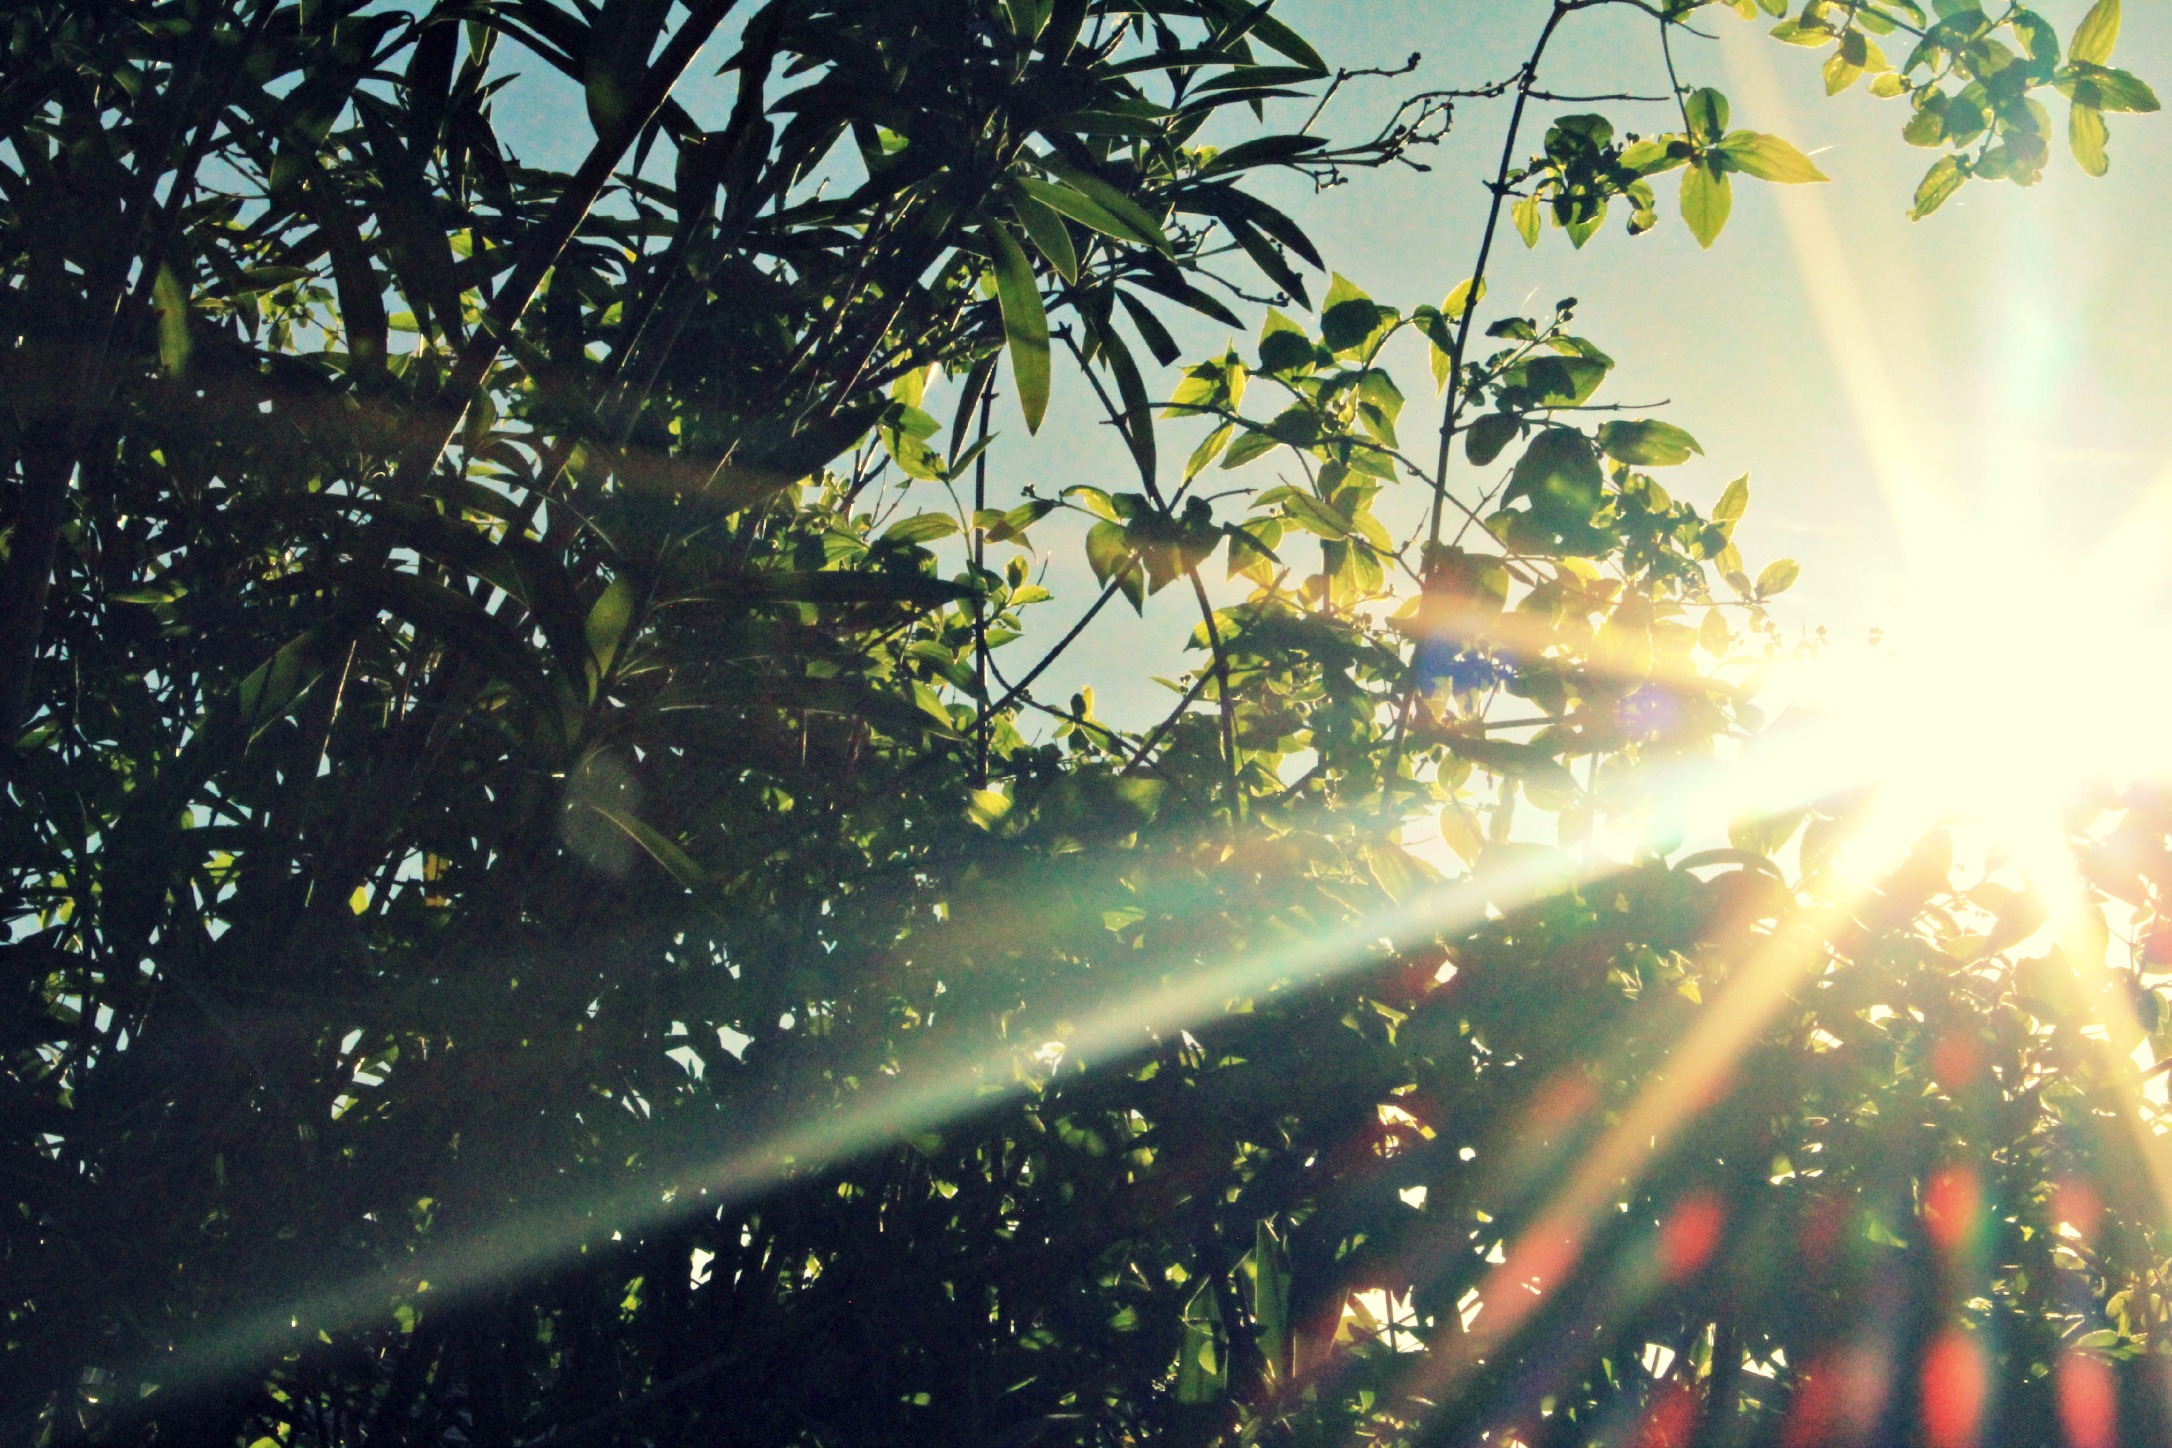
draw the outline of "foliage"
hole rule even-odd
[[[1708,246],[1728,216],[1732,179],[1817,180],[1786,141],[1732,128],[1724,96],[1677,85],[1682,130],[1648,140],[1569,114],[1521,152],[1547,45],[1591,0],[1560,0],[1526,66],[1502,85],[1416,97],[1370,139],[1312,134],[1347,73],[1243,0],[663,0],[17,2],[0,114],[7,357],[6,785],[6,1332],[7,1431],[37,1441],[978,1441],[1627,1439],[1648,1419],[1751,1442],[1865,1401],[1851,1363],[1987,1352],[2017,1442],[2051,1420],[2051,1382],[2157,1350],[2161,1251],[2117,1093],[2130,1087],[2042,956],[2028,898],[1928,852],[1866,897],[1828,868],[1857,801],[1742,822],[1731,848],[1686,855],[1671,782],[1759,732],[1754,675],[1791,562],[1750,573],[1735,543],[1747,482],[1700,511],[1656,478],[1702,450],[1683,428],[1595,402],[1616,363],[1559,308],[1479,323],[1495,233],[1553,222],[1583,246],[1616,199],[1655,226],[1654,175],[1680,168],[1685,223]],[[2033,180],[2048,150],[2038,88],[2070,96],[2076,157],[2101,171],[2104,112],[2156,105],[2111,59],[2118,0],[2100,0],[2066,47],[2033,14],[1814,2],[1781,26],[1911,100],[1908,139],[1945,148],[1918,212],[1954,178]],[[1515,108],[1470,282],[1406,313],[1336,277],[1255,181],[1400,162],[1487,95]],[[1161,724],[1127,733],[1032,686],[1118,594],[1141,611],[1174,583],[1197,610],[1197,664]],[[1004,379],[1037,426],[1063,355],[1128,446],[1138,486],[1009,487],[987,400]],[[523,164],[492,119],[515,72],[579,93],[592,141],[570,172]],[[1049,598],[1025,547],[1076,522],[1102,591],[1029,668],[1007,669]],[[1158,403],[1139,353],[1171,365],[1179,309],[1236,326],[1265,312],[1255,349],[1198,361]],[[2102,888],[2153,904],[2172,814],[2138,797]],[[1384,349],[1422,337],[1445,408],[1433,457],[1405,452],[1407,397]],[[1447,882],[1409,848],[1415,820],[1473,868]],[[1889,82],[1867,36],[1919,41]],[[1280,481],[1216,496],[1208,480],[1252,466]],[[682,83],[699,56],[722,60],[723,91]],[[1871,1336],[1854,1307],[1904,1279]],[[1317,107],[1296,132],[1267,125],[1295,97]],[[1653,15],[1662,48],[1698,6]]]

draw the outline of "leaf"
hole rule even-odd
[[[1442,808],[1439,815],[1439,829],[1443,841],[1451,851],[1468,864],[1474,864],[1485,848],[1485,838],[1474,819],[1461,804],[1452,801]]]
[[[2151,87],[2127,71],[2079,63],[2062,73],[2059,89],[2070,97],[2108,112],[2153,113],[2160,109],[2160,103]]]
[[[1101,522],[1089,530],[1086,541],[1088,559],[1098,582],[1104,585],[1122,570],[1131,566],[1134,560],[1134,553],[1128,533],[1124,526],[1115,522]]]
[[[1061,496],[1067,499],[1077,499],[1081,507],[1101,519],[1112,522],[1118,521],[1120,516],[1109,494],[1103,490],[1090,485],[1078,484],[1064,489]]]
[[[310,630],[285,645],[243,680],[235,693],[242,725],[252,741],[272,724],[285,717],[295,703],[325,672],[320,630]]]
[[[1332,275],[1330,288],[1323,301],[1320,317],[1323,342],[1330,351],[1340,354],[1354,351],[1364,347],[1381,325],[1384,309],[1337,272]]]
[[[1861,65],[1851,61],[1844,48],[1834,52],[1826,61],[1822,69],[1824,87],[1827,95],[1836,95],[1848,89],[1863,74]]]
[[[1535,248],[1539,239],[1541,220],[1541,208],[1537,196],[1527,196],[1518,199],[1512,210],[1512,221],[1527,247]]]
[[[1062,184],[1058,185],[1022,178],[1022,184],[1042,202],[1090,227],[1168,252],[1172,245],[1162,227],[1131,197],[1093,173],[1073,167],[1054,156],[1036,158],[1036,163],[1056,177]],[[1080,209],[1073,198],[1082,198],[1089,206]]]
[[[1731,168],[1765,181],[1786,184],[1823,182],[1829,179],[1793,144],[1777,136],[1737,130],[1720,143],[1719,152]]]
[[[1493,462],[1522,431],[1522,419],[1515,414],[1493,413],[1480,418],[1466,429],[1465,448],[1467,458],[1475,466],[1483,467]]]
[[[1198,445],[1188,459],[1185,470],[1185,478],[1188,482],[1213,462],[1228,444],[1234,432],[1234,424],[1224,423],[1208,434]]]
[[[1067,282],[1077,282],[1079,266],[1077,254],[1062,216],[1051,207],[1020,191],[1011,198],[1012,209],[1038,250]]]
[[[1229,544],[1228,577],[1247,577],[1264,586],[1270,583],[1279,561],[1272,549],[1282,538],[1282,528],[1278,521],[1268,518],[1228,527]]]
[[[1749,499],[1749,479],[1746,475],[1731,482],[1723,492],[1719,500],[1712,510],[1711,517],[1714,522],[1730,528],[1745,514]]]
[[[1550,428],[1537,435],[1517,463],[1503,503],[1529,497],[1534,515],[1553,525],[1588,525],[1602,504],[1603,480],[1599,461],[1589,441],[1581,433],[1569,428]]]
[[[584,801],[585,806],[617,827],[673,877],[683,888],[694,889],[706,882],[706,874],[684,849],[635,816],[592,801]]]
[[[1220,151],[1198,173],[1206,176],[1292,162],[1327,146],[1326,138],[1286,134],[1252,138]]]
[[[634,610],[635,588],[630,578],[620,575],[609,584],[588,613],[584,629],[587,645],[599,677],[608,674],[622,644]]]
[[[2070,107],[2069,141],[2073,155],[2086,173],[2096,177],[2103,177],[2110,170],[2107,151],[2108,129],[2100,109],[2077,100]]]
[[[1038,284],[1024,251],[1001,223],[992,221],[982,228],[993,249],[999,301],[1012,362],[1014,382],[1029,432],[1037,432],[1046,414],[1050,388],[1050,343],[1048,323]]]
[[[1724,95],[1715,89],[1707,87],[1693,91],[1687,98],[1684,105],[1692,137],[1703,142],[1718,142],[1727,131],[1730,114],[1730,107]]]
[[[2069,46],[2070,59],[2100,66],[2108,65],[2116,46],[2122,26],[2122,0],[2097,0],[2074,30]]]
[[[180,376],[185,369],[194,345],[189,326],[189,299],[187,289],[170,266],[161,263],[154,280],[153,299],[159,318],[159,351],[161,363],[169,375]]]
[[[1692,165],[1685,171],[1681,191],[1681,203],[1684,219],[1702,248],[1709,249],[1720,235],[1731,213],[1731,184],[1728,177],[1708,158]]]
[[[930,511],[904,519],[890,526],[881,536],[881,542],[903,545],[917,545],[949,537],[959,532],[958,521],[950,514]]]
[[[1487,289],[1483,280],[1467,279],[1452,289],[1439,310],[1449,321],[1460,321],[1469,308],[1483,300]]]
[[[1771,597],[1786,591],[1799,579],[1801,568],[1793,559],[1781,559],[1775,561],[1762,570],[1756,581],[1754,591],[1759,598]]]
[[[1681,428],[1656,420],[1611,421],[1601,426],[1599,441],[1602,451],[1619,461],[1637,466],[1674,466],[1687,462],[1691,455],[1701,455],[1703,450],[1694,437]]]
[[[1314,345],[1305,329],[1278,309],[1270,307],[1262,327],[1259,343],[1259,371],[1269,374],[1310,370],[1316,358]]]
[[[1119,288],[1115,293],[1158,365],[1167,366],[1177,361],[1182,351],[1165,326],[1145,304]]]
[[[1291,1373],[1289,1305],[1291,1274],[1286,1256],[1266,1221],[1256,1224],[1255,1244],[1248,1263],[1256,1344],[1275,1381],[1286,1381]]]
[[[1968,178],[1958,158],[1949,155],[1941,158],[1929,170],[1915,193],[1911,215],[1912,219],[1920,220],[1934,213],[1964,185]]]

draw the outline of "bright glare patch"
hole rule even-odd
[[[1875,810],[1844,861],[1849,873],[1871,874],[1895,862],[1935,823],[1962,821],[2005,850],[2034,881],[2051,886],[2069,872],[2062,812],[2094,780],[2129,782],[2172,773],[2172,672],[2151,665],[2172,642],[2172,622],[2145,597],[2160,575],[2110,553],[2165,541],[2149,508],[2114,529],[2113,542],[2078,564],[2059,568],[2026,536],[1973,534],[1956,525],[1941,529],[1941,546],[1918,548],[1911,599],[1869,647],[1833,646],[1781,673],[1778,691],[1810,707],[1822,722],[1773,762],[1775,773],[1837,791],[1866,786],[1876,789]]]

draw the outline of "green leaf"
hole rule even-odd
[[[1731,213],[1731,182],[1708,157],[1692,165],[1685,171],[1681,191],[1681,203],[1684,219],[1702,248],[1709,249],[1720,235]]]
[[[243,726],[252,740],[287,714],[295,703],[325,672],[322,631],[313,629],[290,641],[243,680],[237,689],[236,698]]]
[[[1729,528],[1745,514],[1749,499],[1749,479],[1746,475],[1731,482],[1724,491],[1711,513],[1711,521]]]
[[[1169,252],[1171,243],[1160,225],[1135,201],[1113,185],[1090,172],[1074,168],[1054,156],[1036,157],[1036,163],[1063,183],[1059,186],[1027,179],[1021,182],[1036,198],[1086,225]],[[1090,214],[1080,214],[1075,197],[1090,203]],[[1114,222],[1114,230],[1103,222]]]
[[[1259,339],[1259,371],[1270,374],[1310,370],[1316,358],[1315,346],[1306,330],[1278,309],[1269,307]]]
[[[1602,503],[1603,475],[1592,445],[1580,432],[1565,428],[1550,428],[1536,436],[1517,463],[1503,503],[1526,497],[1531,500],[1533,513],[1550,524],[1588,525]]]
[[[1492,413],[1478,419],[1466,429],[1465,448],[1467,458],[1475,466],[1483,467],[1492,463],[1521,433],[1522,419],[1514,414]]]
[[[584,627],[586,642],[598,676],[608,674],[623,642],[633,614],[636,597],[634,584],[630,578],[622,575],[613,580],[590,609]]]
[[[1330,288],[1322,304],[1321,318],[1322,338],[1329,350],[1339,354],[1354,351],[1365,346],[1383,322],[1383,309],[1341,274],[1332,274]]]
[[[179,376],[185,369],[194,346],[189,325],[189,299],[187,289],[170,266],[161,264],[153,282],[153,299],[159,318],[159,350],[161,363],[169,375]]]
[[[1842,48],[1829,56],[1822,69],[1822,74],[1826,95],[1836,95],[1848,89],[1862,75],[1862,66],[1849,60],[1846,50]]]
[[[903,519],[887,528],[881,538],[882,542],[900,545],[916,545],[934,541],[957,534],[960,529],[957,520],[949,514],[931,511]]]
[[[1076,282],[1078,275],[1078,258],[1068,230],[1061,215],[1044,203],[1021,191],[1012,196],[1012,209],[1036,247],[1065,281]]]
[[[2069,139],[2072,153],[2085,172],[2092,176],[2103,177],[2109,170],[2109,160],[2107,152],[2108,130],[2101,110],[2076,100],[2070,107]]]
[[[1182,1315],[1183,1331],[1177,1363],[1177,1402],[1188,1405],[1200,1405],[1218,1402],[1227,1388],[1228,1370],[1225,1329],[1212,1281],[1203,1281],[1185,1307]]]
[[[2100,66],[2109,64],[2121,31],[2122,19],[2122,0],[2097,0],[2073,32],[2069,47],[2070,59]]]
[[[1723,94],[1715,89],[1707,87],[1692,92],[1687,98],[1684,106],[1688,119],[1691,135],[1697,140],[1709,143],[1717,142],[1727,133],[1730,114],[1729,103]]]
[[[1261,430],[1247,430],[1229,446],[1220,464],[1223,470],[1235,470],[1273,451],[1283,443],[1271,433]]]
[[[1275,1381],[1286,1381],[1291,1373],[1289,1304],[1290,1270],[1285,1254],[1266,1221],[1256,1224],[1255,1244],[1248,1263],[1256,1344]]]
[[[1953,156],[1944,156],[1931,167],[1916,191],[1911,216],[1919,220],[1931,215],[1965,184],[1968,177],[1959,160]]]
[[[983,229],[994,255],[997,288],[1019,401],[1029,432],[1037,432],[1045,416],[1050,390],[1050,343],[1048,323],[1038,284],[1024,251],[1000,222],[989,222]]]
[[[1280,542],[1283,530],[1280,522],[1271,517],[1230,526],[1227,531],[1229,542],[1228,574],[1230,578],[1247,577],[1264,586],[1272,582],[1274,570],[1280,563],[1273,549]]]
[[[1781,559],[1775,561],[1762,570],[1755,583],[1755,594],[1761,598],[1771,597],[1786,591],[1798,580],[1801,572],[1799,565],[1793,559]]]
[[[1599,441],[1602,451],[1619,461],[1638,466],[1674,466],[1687,462],[1692,455],[1701,455],[1703,450],[1694,437],[1679,427],[1659,420],[1610,421],[1601,427]]]
[[[1104,585],[1115,575],[1133,565],[1134,553],[1127,530],[1118,522],[1102,522],[1089,529],[1086,541],[1088,559],[1098,582]]]
[[[2083,63],[2077,64],[2060,73],[2059,89],[2071,98],[2110,112],[2152,113],[2160,110],[2160,102],[2151,88],[2137,77],[2126,71]]]
[[[592,801],[583,801],[587,807],[617,827],[673,877],[683,888],[694,889],[704,884],[708,876],[683,848],[635,816]]]
[[[1777,136],[1737,130],[1720,142],[1719,151],[1729,168],[1769,182],[1792,184],[1823,182],[1829,179],[1793,144]]]
[[[1234,424],[1224,423],[1208,434],[1196,447],[1187,462],[1185,472],[1186,482],[1195,477],[1215,460],[1228,444],[1234,432]]]
[[[1517,231],[1528,247],[1535,248],[1539,239],[1542,216],[1539,200],[1535,195],[1518,198],[1512,209],[1512,219]]]
[[[1069,499],[1076,499],[1085,510],[1106,521],[1115,522],[1121,518],[1108,492],[1090,485],[1078,484],[1065,488],[1060,496]]]
[[[1483,300],[1487,290],[1483,280],[1466,279],[1450,292],[1440,308],[1441,313],[1450,321],[1460,321],[1469,308]]]

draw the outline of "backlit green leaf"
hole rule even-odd
[[[1019,404],[1030,431],[1037,431],[1045,416],[1050,390],[1050,342],[1047,318],[1037,281],[1023,250],[1000,222],[990,222],[983,229],[993,252],[999,301],[1009,347]]]
[[[1681,203],[1684,219],[1700,246],[1709,249],[1723,230],[1731,212],[1732,199],[1730,179],[1713,162],[1706,160],[1692,165],[1685,171],[1681,191]]]
[[[2074,30],[2068,49],[2071,59],[2097,65],[2108,65],[2116,47],[2122,24],[2122,0],[2097,0]]]
[[[1765,181],[1787,184],[1822,182],[1829,179],[1793,144],[1777,136],[1737,130],[1720,143],[1719,151],[1729,167]]]

